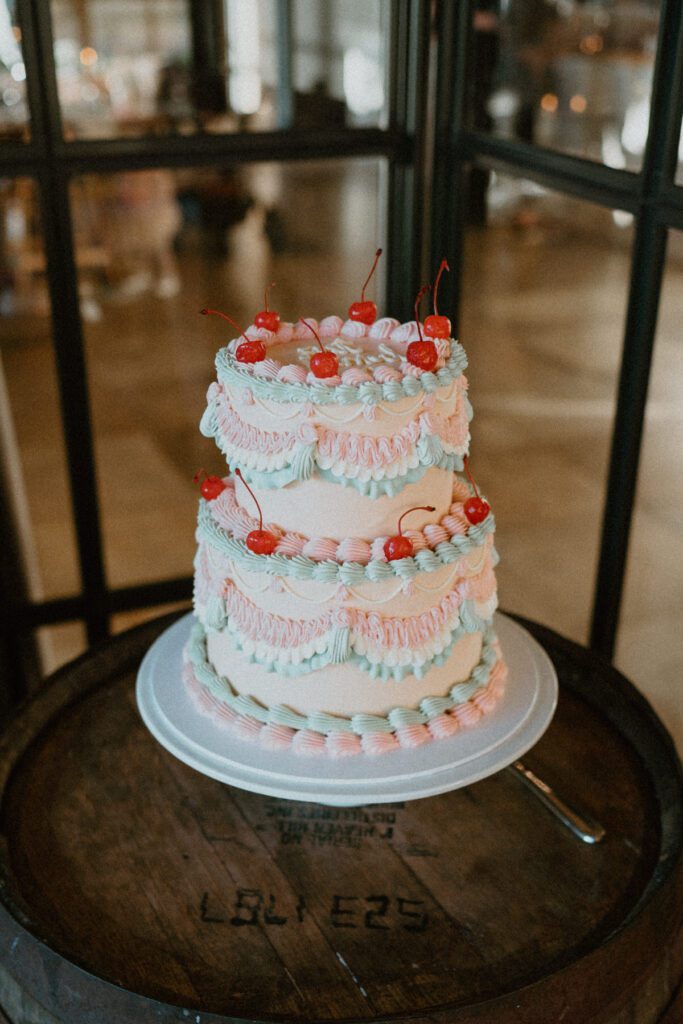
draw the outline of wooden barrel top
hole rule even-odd
[[[0,741],[0,961],[9,979],[54,1018],[72,1024],[166,1022],[375,1020],[379,1018],[528,1024],[661,1022],[683,970],[682,786],[680,766],[669,737],[646,702],[622,676],[587,651],[534,624],[524,623],[552,656],[561,684],[559,707],[549,730],[524,760],[559,792],[586,808],[608,829],[604,843],[593,847],[581,843],[555,821],[509,771],[458,791],[405,804],[344,808],[283,801],[226,787],[179,763],[150,737],[137,714],[133,692],[136,670],[148,646],[174,618],[166,617],[117,637],[63,670],[23,709]]]

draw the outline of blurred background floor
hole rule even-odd
[[[383,242],[385,168],[381,159],[296,164],[262,164],[240,171],[145,171],[78,180],[73,187],[79,269],[108,580],[118,586],[190,574],[195,547],[196,468],[221,472],[220,453],[197,431],[216,350],[230,337],[219,320],[202,320],[197,311],[208,303],[247,325],[262,306],[264,284],[276,281],[271,303],[285,319],[341,313],[356,296],[375,248]],[[587,642],[628,285],[631,235],[630,217],[541,189],[525,181],[492,175],[485,182],[487,225],[470,228],[466,251],[461,338],[470,358],[473,469],[497,516],[501,607],[531,617],[580,642]],[[671,234],[616,664],[640,686],[683,746],[683,711],[677,684],[683,668],[683,638],[678,624],[683,603],[683,529],[681,525],[683,426],[681,324],[683,311],[683,243]],[[27,228],[15,262],[21,272],[1,293],[0,355],[3,438],[21,518],[32,597],[39,599],[76,593],[79,583],[56,385],[41,236]],[[44,670],[49,671],[85,648],[83,629],[74,623],[40,630]],[[35,197],[29,182],[15,181],[3,199],[30,224]],[[117,616],[114,628],[121,629],[161,610]]]

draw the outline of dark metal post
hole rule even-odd
[[[277,70],[277,129],[284,130],[290,128],[294,122],[294,118],[293,59],[292,0],[276,0],[276,48]]]

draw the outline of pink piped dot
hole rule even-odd
[[[292,751],[303,756],[317,756],[325,754],[325,739],[323,735],[309,730],[303,729],[297,731],[292,742]]]
[[[431,737],[429,731],[425,725],[413,725],[403,727],[396,730],[396,737],[401,747],[406,748],[414,748],[422,745],[430,741]]]
[[[379,383],[388,383],[392,381],[402,380],[402,374],[396,367],[380,364],[374,368],[373,375],[375,380]]]
[[[458,731],[459,727],[457,720],[449,713],[444,713],[437,716],[428,723],[428,728],[434,739],[439,739],[446,738],[454,734]]]
[[[468,522],[464,514],[461,515],[449,514],[443,517],[441,524],[447,531],[449,536],[462,536],[467,532]]]
[[[423,532],[430,546],[431,547],[435,547],[440,543],[448,541],[450,535],[444,525],[431,523],[425,526]]]
[[[399,743],[393,733],[386,733],[378,732],[366,734],[362,737],[361,745],[364,752],[370,756],[375,756],[390,752],[399,749]]]
[[[461,705],[457,705],[451,712],[453,716],[464,729],[475,725],[481,719],[481,711],[470,701]]]
[[[264,749],[275,750],[289,748],[292,744],[293,739],[296,733],[295,730],[283,725],[273,724],[267,724],[261,730],[259,734],[259,743]]]
[[[328,754],[333,758],[339,758],[356,755],[361,752],[361,744],[360,737],[352,733],[332,733],[327,736],[325,744]]]
[[[262,725],[258,720],[248,715],[239,714],[233,723],[233,731],[238,738],[245,739],[256,739],[261,731]]]

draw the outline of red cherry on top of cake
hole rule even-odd
[[[239,478],[250,494],[256,505],[259,515],[259,528],[250,532],[246,538],[246,545],[254,554],[272,554],[276,549],[278,542],[278,538],[272,533],[263,529],[263,519],[260,505],[252,490],[244,478],[239,468],[237,468],[234,473]]]
[[[360,301],[353,302],[348,309],[348,316],[350,320],[363,323],[369,326],[374,323],[377,317],[377,307],[375,303],[369,300],[365,300],[365,290],[369,282],[372,277],[383,250],[380,248],[376,250],[374,261],[369,274],[362,288]]]
[[[227,321],[240,332],[245,340],[237,347],[235,355],[237,361],[244,363],[251,364],[259,362],[266,358],[266,348],[262,341],[248,338],[239,326],[232,318],[220,311],[208,308],[204,308],[199,312],[203,315],[218,315]]]
[[[424,333],[429,338],[448,339],[451,335],[451,322],[449,318],[438,314],[437,296],[440,279],[444,270],[450,271],[448,263],[446,259],[442,259],[435,282],[433,292],[433,296],[434,314],[427,317],[424,322]]]
[[[414,553],[413,545],[410,539],[402,534],[401,529],[401,524],[404,517],[410,513],[417,510],[422,510],[431,512],[435,511],[435,506],[417,506],[407,510],[400,517],[398,521],[398,534],[388,538],[384,545],[384,552],[388,561],[396,560],[411,557]]]
[[[473,525],[480,523],[486,518],[490,510],[490,505],[480,497],[474,480],[469,469],[468,458],[466,455],[463,460],[466,473],[475,491],[475,496],[469,498],[464,502],[463,507],[464,513],[469,522]]]
[[[201,478],[200,491],[202,495],[206,500],[210,501],[214,500],[222,493],[226,486],[225,482],[220,477],[213,475],[208,475],[203,467],[194,474],[193,481],[195,484],[199,483]]]
[[[423,339],[419,317],[419,304],[422,297],[429,289],[428,285],[421,288],[417,295],[414,308],[419,338],[421,340],[412,342],[407,346],[406,355],[408,362],[425,371],[433,371],[438,363],[438,353],[434,341]]]
[[[273,282],[266,287],[264,294],[264,304],[265,308],[257,313],[254,320],[255,326],[268,330],[274,333],[277,331],[280,325],[280,317],[278,312],[269,309],[268,304],[268,292],[270,288],[275,287]]]
[[[321,348],[321,352],[313,354],[310,359],[310,368],[315,377],[322,379],[329,378],[337,375],[339,370],[339,364],[338,357],[333,353],[325,349],[316,330],[304,319],[299,320],[314,336]]]

